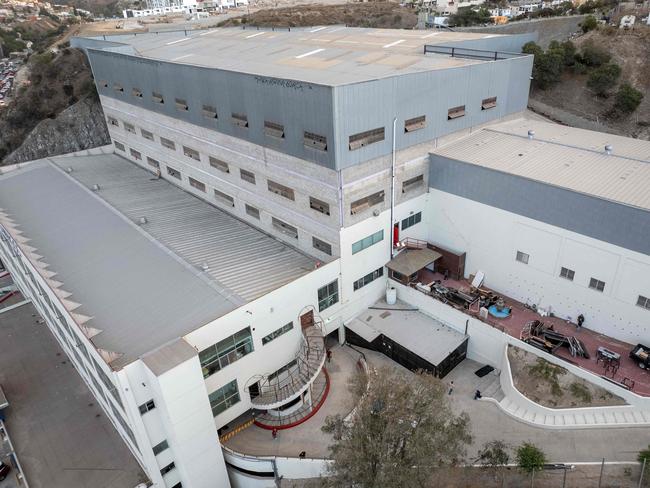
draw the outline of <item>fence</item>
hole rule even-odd
[[[447,55],[460,58],[484,60],[500,60],[516,58],[526,56],[526,54],[497,51],[492,51],[466,48],[434,45],[424,45],[424,54],[438,54]]]

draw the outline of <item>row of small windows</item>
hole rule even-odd
[[[349,136],[349,142],[348,147],[350,151],[356,150],[376,142],[382,142],[385,138],[385,128],[381,127],[355,134]],[[316,149],[320,151],[327,151],[327,140],[324,136],[305,131],[303,135],[303,143],[305,147]],[[264,132],[266,136],[278,139],[285,139],[285,130],[283,125],[273,121],[264,120]],[[426,115],[421,115],[404,121],[404,133],[410,133],[426,127]],[[246,114],[231,112],[231,121],[232,125],[246,130],[249,126],[249,122]],[[466,112],[465,105],[448,108],[447,120],[453,120],[465,116]],[[201,111],[204,118],[211,119],[219,119],[216,107],[204,104]],[[488,110],[497,106],[497,97],[489,97],[481,100],[481,110]],[[186,99],[175,98],[175,106],[178,111],[183,112],[189,111],[189,106]],[[152,92],[152,102],[159,104],[165,104],[164,96],[157,92]],[[132,96],[142,98],[142,91],[133,87]],[[123,87],[119,84],[115,84],[114,89],[119,93],[124,93]],[[104,81],[100,82],[103,87],[108,87],[108,83]]]
[[[293,189],[269,179],[267,183],[269,191],[284,197],[295,202],[295,194]],[[330,211],[329,204],[312,197],[310,199],[310,208],[326,215],[330,215]],[[224,173],[230,173],[230,168],[228,163],[212,156],[208,156],[210,166]],[[187,146],[182,146],[184,155],[196,161],[201,161],[200,152]],[[256,184],[255,173],[244,169],[240,169],[240,177],[242,180],[252,184]],[[160,137],[160,142],[163,147],[175,151],[177,145],[172,141],[164,137]],[[144,129],[141,129],[142,137],[148,140],[154,140],[154,134]],[[135,126],[126,122],[122,122],[126,131],[134,134],[136,133]],[[119,121],[115,118],[108,116],[109,124],[114,126],[119,127]],[[141,161],[142,155],[137,151],[131,148],[130,153],[135,158]],[[126,150],[124,144],[116,142],[116,146],[121,152]]]
[[[205,349],[199,353],[199,358],[203,373],[204,378],[208,377],[250,353],[254,350],[252,337],[250,327],[247,327],[228,337]]]
[[[418,212],[402,220],[401,225],[401,230],[405,230],[421,222],[421,216],[422,216],[421,212]]]
[[[599,292],[604,292],[606,284],[604,281],[591,277],[588,286],[589,288]],[[559,275],[560,277],[569,281],[574,281],[575,275],[575,271],[565,267],[561,267]],[[530,255],[521,251],[516,251],[516,261],[520,262],[524,264],[528,264]],[[650,309],[650,300],[639,294],[636,305],[646,309]]]
[[[352,244],[352,254],[355,254],[369,247],[382,241],[384,237],[384,231],[380,230]]]
[[[377,279],[383,276],[383,267],[381,267],[376,270],[366,275],[353,283],[353,290],[356,291],[361,288],[367,285]]]
[[[293,322],[290,322],[279,328],[267,335],[262,338],[262,344],[264,345],[270,342],[293,329]]]
[[[267,180],[268,190],[290,200],[295,202],[295,194],[293,189],[271,180]],[[294,226],[272,216],[271,224],[276,230],[292,238],[298,239],[298,229]],[[213,189],[213,195],[216,201],[230,207],[235,207],[235,198],[217,189]],[[332,255],[332,245],[312,235],[312,247],[328,255]],[[310,208],[330,216],[329,204],[310,196]],[[206,194],[207,188],[205,183],[192,177],[188,177],[189,186]],[[240,175],[243,180],[252,184],[256,184],[255,174],[240,168]],[[260,216],[260,210],[246,203],[245,210],[248,215],[259,220]],[[167,165],[166,172],[171,177],[182,182],[182,176],[181,172]],[[150,157],[146,157],[148,165],[160,171],[160,162]],[[211,165],[217,165],[222,169],[226,164],[226,172],[230,172],[226,163],[211,157]],[[140,152],[130,148],[129,153],[133,158],[140,161],[144,158]],[[120,141],[113,141],[116,149],[126,153],[126,147]],[[193,159],[200,160],[196,151],[196,158],[189,148],[183,147],[187,155],[191,154]]]

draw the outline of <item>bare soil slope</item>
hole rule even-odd
[[[258,11],[241,17],[227,20],[221,24],[225,26],[246,25],[270,27],[295,27],[343,24],[356,27],[395,28],[413,28],[417,22],[417,16],[414,10],[402,7],[398,3],[386,2],[370,2],[366,3],[354,3],[339,5],[306,5]]]
[[[632,31],[625,31],[614,28],[606,28],[591,32],[575,40],[575,44],[579,48],[587,41],[592,40],[598,45],[607,49],[612,55],[612,61],[621,66],[622,72],[619,83],[629,83],[644,94],[644,98],[637,110],[628,116],[617,118],[609,114],[616,100],[613,94],[606,98],[598,98],[586,86],[588,75],[576,74],[567,69],[561,82],[547,90],[535,90],[532,94],[533,99],[583,118],[604,125],[603,130],[631,137],[650,140],[650,27],[639,25]]]

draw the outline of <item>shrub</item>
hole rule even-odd
[[[616,95],[616,107],[619,112],[626,114],[633,112],[640,104],[643,98],[643,94],[627,83],[623,83],[620,87]]]
[[[528,42],[522,48],[522,52],[534,55],[533,74],[533,83],[535,87],[545,89],[559,81],[563,70],[565,52],[561,45],[555,41],[546,53],[540,46],[533,42]]]
[[[584,33],[586,33],[597,28],[598,26],[598,22],[597,20],[594,16],[590,15],[585,18],[585,19],[581,24],[581,28]]]
[[[592,403],[592,396],[590,391],[584,384],[577,382],[572,382],[569,387],[571,392],[575,397],[580,399],[586,403]]]
[[[584,64],[591,67],[597,67],[607,63],[611,58],[610,53],[606,50],[602,48],[597,46],[592,42],[587,42],[583,47],[578,60]]]
[[[587,86],[593,90],[597,95],[602,97],[607,96],[608,92],[614,87],[621,74],[621,67],[613,63],[609,63],[596,68],[589,76],[587,82]]]
[[[516,458],[517,464],[521,469],[527,473],[530,473],[542,470],[543,467],[546,462],[546,456],[542,450],[541,450],[533,444],[527,442],[518,447],[516,451]]]

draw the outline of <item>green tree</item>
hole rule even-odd
[[[448,398],[447,389],[441,381],[426,373],[399,375],[385,368],[373,376],[366,392],[361,376],[353,385],[353,390],[360,399],[352,422],[346,422],[339,416],[327,418],[323,431],[333,434],[334,442],[330,447],[331,475],[327,482],[332,486],[367,488],[400,487],[429,487],[433,472],[438,467],[455,465],[464,458],[466,446],[471,442],[469,419],[466,413],[457,415],[451,407]]]
[[[552,44],[546,52],[538,45],[532,41],[525,44],[522,48],[522,52],[534,55],[533,72],[533,84],[536,88],[545,89],[558,82],[561,77],[565,62],[565,52],[560,43]]]
[[[609,63],[596,68],[589,76],[587,82],[587,86],[594,91],[597,96],[604,97],[612,90],[621,74],[621,67],[614,63]]]
[[[546,461],[546,456],[542,450],[541,450],[532,443],[527,442],[524,443],[516,449],[516,461],[518,466],[526,473],[533,473],[537,471],[541,471]]]
[[[609,62],[611,58],[611,54],[606,50],[596,45],[590,40],[589,42],[585,43],[579,56],[579,61],[590,67],[597,67]]]
[[[597,20],[594,16],[590,15],[585,18],[585,19],[580,25],[583,32],[586,33],[597,28],[598,24]]]
[[[509,446],[504,441],[498,440],[486,442],[478,453],[477,461],[482,465],[494,471],[495,479],[497,479],[498,470],[508,464],[510,458],[508,452]]]
[[[448,22],[450,26],[468,26],[484,24],[491,21],[490,13],[486,8],[482,8],[475,10],[471,7],[462,7],[457,9],[457,13],[450,16]]]
[[[644,96],[641,92],[627,83],[622,83],[616,95],[616,108],[619,113],[624,114],[628,114],[634,112],[641,102]],[[650,464],[650,447],[646,451],[648,455],[648,461]]]

